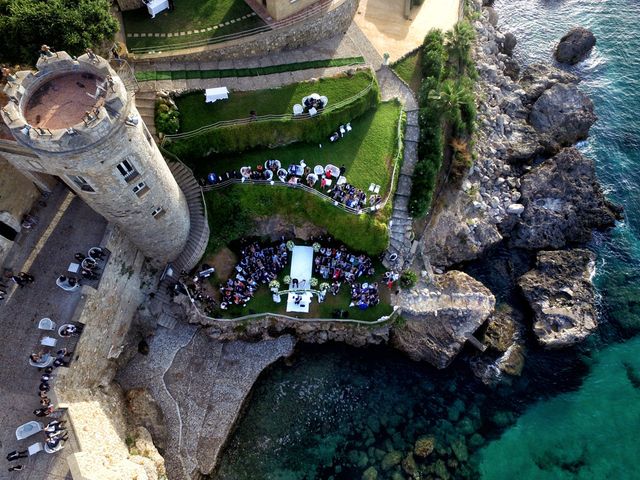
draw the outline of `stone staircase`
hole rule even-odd
[[[156,95],[155,91],[139,91],[136,95],[136,107],[149,131],[156,141],[158,140],[155,124],[155,105]]]
[[[387,268],[392,268],[398,271],[411,263],[410,258],[414,253],[413,242],[415,235],[413,228],[413,221],[408,210],[408,205],[412,182],[412,176],[417,160],[417,147],[419,134],[418,119],[418,110],[407,111],[407,122],[405,131],[403,164],[400,173],[397,190],[394,198],[392,216],[389,224],[390,232],[390,244],[383,262]]]
[[[172,295],[170,289],[178,280],[182,271],[190,271],[198,264],[204,253],[208,243],[210,230],[208,225],[206,212],[202,196],[201,188],[190,169],[180,162],[168,161],[168,165],[178,184],[185,195],[190,213],[190,230],[188,240],[181,254],[168,267],[156,293],[156,301],[165,305],[158,317],[158,325],[171,329],[175,327],[177,320],[176,316],[170,307],[172,303]]]

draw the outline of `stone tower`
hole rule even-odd
[[[144,254],[159,263],[171,262],[181,253],[187,241],[190,227],[189,209],[184,195],[138,113],[132,95],[105,59],[90,53],[76,59],[63,52],[43,54],[37,64],[38,72],[22,71],[10,77],[4,91],[11,99],[1,114],[18,143],[28,148],[37,155],[37,159],[13,159],[14,166],[23,171],[35,171],[57,176],[76,192],[90,206],[109,221],[118,225]]]

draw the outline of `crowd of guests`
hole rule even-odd
[[[350,208],[359,210],[366,207],[367,201],[367,196],[365,192],[347,183],[344,183],[333,188],[327,191],[333,200],[343,204]]]
[[[373,283],[355,283],[351,284],[351,302],[350,306],[355,306],[362,310],[372,307],[378,304],[380,300],[378,289],[378,282]]]
[[[364,254],[358,255],[349,252],[344,244],[337,247],[321,247],[319,251],[314,255],[314,272],[324,280],[333,280],[329,290],[334,296],[338,292],[341,282],[345,281],[350,284],[354,282],[361,277],[373,275],[375,272],[371,259]]]
[[[242,248],[240,261],[235,268],[235,277],[227,279],[226,283],[220,285],[220,290],[222,297],[220,304],[222,311],[232,305],[245,306],[252,297],[260,284],[267,284],[276,278],[286,265],[288,254],[286,244],[283,240],[278,246],[262,246],[255,241]]]

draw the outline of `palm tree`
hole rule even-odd
[[[455,24],[452,30],[447,31],[445,34],[446,47],[450,59],[456,61],[458,66],[458,72],[462,73],[471,48],[472,43],[475,38],[475,33],[472,26],[467,21],[463,21]]]
[[[460,129],[462,125],[462,106],[469,101],[470,92],[459,83],[449,79],[442,83],[439,91],[432,90],[427,98],[438,103],[440,109],[447,120],[450,121],[456,131]]]

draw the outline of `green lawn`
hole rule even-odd
[[[237,170],[246,165],[255,166],[269,159],[279,159],[286,169],[290,163],[299,163],[302,158],[310,168],[318,164],[324,166],[331,163],[339,167],[343,164],[346,168],[345,175],[349,183],[366,191],[372,182],[381,185],[380,193],[384,194],[389,189],[393,166],[392,162],[396,152],[397,138],[397,127],[401,107],[396,101],[380,103],[377,109],[372,109],[352,122],[352,131],[336,142],[332,143],[327,140],[320,149],[319,144],[297,143],[273,149],[264,148],[244,152],[238,155],[217,155],[193,162],[197,175],[203,176],[212,171],[222,174],[227,171]]]
[[[123,12],[123,16],[128,48],[135,52],[139,49],[146,51],[154,50],[161,51],[163,46],[181,44],[194,41],[199,41],[252,29],[264,25],[262,21],[243,0],[175,0],[176,8],[172,11],[165,11],[158,14],[152,20],[146,8]],[[217,26],[217,28],[201,33],[168,37],[130,37],[129,34],[139,33],[154,34],[173,34],[207,28]],[[248,15],[249,17],[238,21],[234,21]],[[218,26],[229,21],[229,25]]]
[[[422,49],[420,48],[415,52],[399,62],[392,66],[393,70],[409,85],[416,94],[418,94],[420,89],[422,77],[421,67]]]
[[[216,312],[222,318],[231,318],[243,316],[250,314],[266,312],[282,314],[300,318],[334,318],[333,312],[337,309],[349,311],[349,318],[367,321],[374,321],[385,315],[389,315],[393,310],[390,304],[390,291],[381,280],[383,272],[386,270],[382,264],[374,258],[373,262],[376,270],[375,276],[362,276],[359,282],[370,282],[375,281],[379,282],[379,289],[380,303],[363,311],[356,307],[348,307],[351,302],[350,288],[345,281],[337,296],[327,294],[323,303],[319,304],[315,295],[310,306],[309,314],[286,312],[287,295],[281,296],[282,301],[278,304],[273,301],[272,294],[267,285],[261,285],[254,296],[248,303],[246,307],[232,305],[229,309]],[[284,276],[290,273],[290,260],[278,279],[284,286]],[[221,281],[216,278],[211,282],[213,287],[217,290]],[[302,244],[298,240],[295,244]]]
[[[178,80],[189,79],[204,79],[238,77],[247,77],[273,74],[310,69],[336,67],[350,65],[361,65],[365,63],[363,57],[349,57],[345,58],[326,59],[275,65],[264,67],[223,69],[211,70],[184,70],[164,71],[160,70],[138,71],[135,73],[136,81]]]
[[[370,71],[359,71],[355,75],[349,76],[345,74],[326,78],[322,78],[314,82],[306,82],[290,84],[276,89],[268,89],[264,90],[231,92],[228,100],[219,101],[212,103],[205,103],[204,92],[200,91],[181,96],[175,100],[181,115],[181,132],[187,132],[219,121],[250,117],[250,111],[255,111],[259,115],[292,113],[293,104],[301,103],[302,98],[312,93],[316,93],[328,97],[330,105],[354,96],[368,86],[372,80]]]

